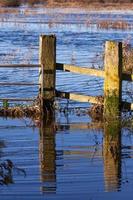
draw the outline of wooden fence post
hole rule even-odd
[[[107,41],[105,45],[105,58],[104,63],[105,71],[104,90],[104,116],[109,116],[116,117],[120,115],[121,106],[122,88],[122,44],[121,42]]]
[[[43,112],[46,110],[51,112],[53,104],[55,95],[55,88],[56,70],[56,39],[55,35],[41,35],[40,38],[40,44],[39,57],[39,61],[41,66],[39,74],[40,74],[39,81],[40,85],[41,84],[39,89],[40,91],[41,102],[41,106],[43,110]]]

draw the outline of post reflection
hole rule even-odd
[[[105,123],[104,128],[104,138],[103,147],[104,165],[104,173],[105,185],[105,189],[107,192],[112,191],[117,191],[120,189],[121,181],[121,136],[120,121],[118,120],[114,121],[115,120]]]
[[[50,192],[55,193],[56,191],[56,158],[55,139],[55,123],[53,115],[52,117],[49,117],[49,119],[45,119],[41,120],[40,135],[39,151],[40,157],[41,176],[41,180],[43,184],[42,189],[41,187],[42,192]]]

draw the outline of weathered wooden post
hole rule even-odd
[[[44,113],[45,110],[50,111],[52,110],[55,94],[55,88],[56,70],[56,39],[55,35],[41,35],[40,38],[40,44],[39,59],[39,63],[41,66],[39,73],[40,73],[39,82],[41,84],[39,89],[40,91],[41,102],[41,106]]]
[[[114,117],[119,116],[121,107],[122,86],[122,44],[121,42],[107,41],[105,45],[105,58],[104,62],[105,72],[104,91],[104,116],[109,117],[107,116],[111,116]]]
[[[121,172],[121,123],[119,119],[121,109],[122,87],[122,42],[107,41],[105,45],[105,56],[104,65],[105,71],[104,92],[104,115],[106,122],[105,124],[104,122],[104,168],[105,182],[105,186],[107,191],[111,191],[118,190],[120,182]]]

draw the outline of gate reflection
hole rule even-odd
[[[74,129],[79,127],[81,129],[89,129],[94,131],[94,125],[96,129],[97,130],[103,130],[103,151],[104,171],[104,175],[105,191],[109,192],[112,191],[116,191],[120,190],[121,184],[121,132],[120,121],[118,120],[113,120],[103,124],[102,125],[90,124],[85,123],[81,125],[82,124],[66,124],[62,125],[58,124],[55,125],[55,118],[54,116],[50,117],[51,118],[41,120],[40,133],[40,140],[39,147],[41,176],[41,180],[43,184],[42,189],[41,187],[42,192],[56,193],[57,179],[56,169],[58,166],[56,162],[58,152],[56,152],[56,131],[59,130],[63,131],[68,130]],[[91,155],[88,158],[92,156],[92,152],[87,152]],[[65,153],[65,151],[62,151],[61,154]],[[102,151],[101,153],[99,152],[101,156],[102,156]],[[82,154],[83,156],[83,151]]]

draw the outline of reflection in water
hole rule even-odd
[[[5,144],[3,140],[0,140],[0,156],[1,158],[3,153],[2,152],[2,148],[6,147],[5,146]]]
[[[7,185],[13,183],[13,171],[12,173],[13,169],[13,165],[12,161],[8,160],[7,160],[4,162],[0,163],[0,185]]]
[[[15,171],[20,174],[20,173],[24,175],[25,177],[26,175],[26,173],[24,169],[17,168],[13,163],[11,160],[8,159],[0,163],[0,185],[6,185],[14,183],[13,176],[13,172]]]
[[[121,136],[120,121],[118,120],[114,120],[104,124],[104,135],[103,148],[104,168],[105,190],[107,192],[120,190],[121,182]],[[55,122],[54,117],[52,117],[48,119],[44,119],[41,121],[40,134],[40,154],[41,176],[41,180],[43,184],[42,188],[41,189],[42,192],[56,193],[56,150],[55,131]],[[69,125],[67,127],[66,125],[59,127],[63,130],[73,129],[74,128]],[[89,129],[89,126],[85,127],[83,128]]]
[[[15,183],[14,180],[14,172],[17,172],[17,174],[20,174],[24,176],[25,178],[26,174],[26,171],[23,169],[19,168],[14,165],[13,161],[9,160],[11,159],[7,159],[3,161],[1,159],[0,162],[0,185],[7,185]],[[2,140],[0,140],[0,158],[4,157],[3,156],[2,148],[5,148],[6,146],[4,141]]]
[[[114,120],[107,123],[105,123],[104,130],[104,146],[103,150],[104,162],[104,169],[105,185],[105,189],[107,192],[112,191],[118,191],[120,187],[121,173],[121,135],[120,124],[119,120],[114,121]]]
[[[55,132],[54,117],[50,117],[52,118],[41,120],[40,135],[40,156],[41,174],[41,179],[43,183],[42,192],[56,192],[56,158],[55,141]]]

